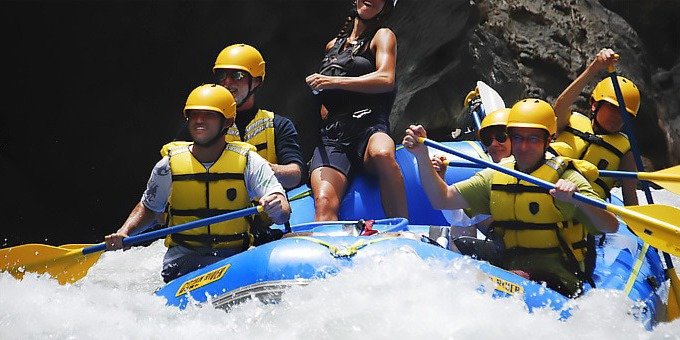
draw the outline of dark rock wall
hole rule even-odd
[[[5,215],[0,228],[0,246],[34,242],[50,244],[96,242],[119,227],[140,196],[161,145],[182,135],[181,111],[187,94],[197,85],[211,81],[211,67],[217,53],[228,44],[246,42],[258,47],[267,60],[267,76],[257,99],[261,106],[291,117],[300,131],[306,158],[311,154],[318,122],[318,108],[303,79],[317,69],[325,45],[343,23],[349,0],[119,1],[0,1],[0,30],[3,40],[3,113],[0,117],[0,172],[3,176],[0,209]],[[398,94],[392,117],[392,135],[398,143],[409,123],[425,124],[434,139],[445,139],[460,123],[463,98],[479,79],[497,89],[508,105],[529,94],[553,100],[601,47],[610,46],[622,54],[619,70],[640,85],[644,98],[637,124],[641,150],[656,169],[680,162],[680,124],[679,111],[680,63],[678,37],[678,1],[615,1],[571,0],[538,1],[400,0],[389,24],[398,35]],[[584,92],[578,108],[584,110],[592,84]]]
[[[473,5],[465,1],[436,2],[425,6],[413,1],[405,0],[402,6],[408,8],[392,21],[399,38],[399,94],[393,114],[393,134],[396,139],[410,122],[426,122],[436,138],[447,138],[450,131],[461,123],[462,100],[478,79],[496,88],[509,106],[523,97],[539,97],[553,102],[561,92],[587,65],[599,49],[610,46],[622,56],[617,71],[635,82],[642,92],[642,104],[636,123],[635,133],[648,170],[658,169],[680,162],[680,127],[678,123],[679,107],[678,63],[680,56],[680,27],[676,19],[680,13],[679,1],[625,2],[584,0],[533,1],[529,0],[499,1],[479,1]],[[589,95],[597,81],[593,81],[583,92],[573,109],[587,112]],[[626,17],[618,16],[613,10],[622,12]],[[424,13],[416,18],[411,13]]]

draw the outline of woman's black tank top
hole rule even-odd
[[[385,124],[389,129],[389,117],[396,94],[396,89],[389,92],[374,94],[342,90],[328,90],[320,91],[318,95],[321,102],[327,109],[329,113],[324,126],[339,121],[353,121],[351,125],[355,127],[369,127],[376,124]],[[344,48],[348,37],[341,37],[336,39],[335,43],[322,60],[319,73],[328,76],[339,76],[356,77],[376,71],[376,60],[369,47],[375,33],[365,36]]]

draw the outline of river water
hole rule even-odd
[[[573,316],[564,321],[558,320],[558,313],[548,309],[528,313],[523,302],[515,298],[493,299],[487,294],[479,293],[477,288],[486,279],[470,260],[463,259],[450,263],[426,262],[409,253],[395,252],[384,257],[371,259],[328,279],[288,290],[278,305],[265,305],[253,300],[237,306],[228,313],[208,306],[191,306],[182,311],[165,305],[163,298],[155,296],[152,292],[163,284],[159,274],[164,248],[161,240],[147,247],[137,247],[124,252],[106,252],[90,270],[86,277],[72,285],[60,285],[50,278],[27,274],[21,282],[6,273],[0,273],[0,339],[157,339],[180,338],[213,339],[225,338],[246,339],[514,339],[680,339],[680,320],[659,324],[650,332],[629,313],[635,304],[618,291],[594,290],[572,302]],[[658,203],[680,206],[680,199],[671,193],[660,191],[654,194]],[[680,265],[680,259],[674,258],[676,264]]]

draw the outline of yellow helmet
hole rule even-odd
[[[184,114],[186,118],[187,110],[208,110],[220,112],[226,119],[234,118],[236,114],[236,103],[231,93],[227,89],[220,85],[214,84],[204,84],[194,89],[188,96],[184,109]]]
[[[477,96],[479,96],[477,89],[470,91],[465,98],[463,102],[463,107],[468,106],[473,99]]]
[[[481,131],[488,127],[495,126],[506,126],[508,122],[508,117],[510,112],[510,108],[503,108],[494,111],[486,115],[482,121],[478,133],[481,133]]]
[[[509,113],[508,119],[507,128],[516,127],[520,127],[539,128],[547,131],[551,136],[556,133],[556,117],[552,106],[548,103],[540,99],[531,98],[522,100],[513,105]]]
[[[213,68],[213,72],[218,69],[236,69],[246,71],[253,77],[261,77],[264,81],[265,71],[265,62],[259,51],[253,47],[245,44],[234,44],[223,49],[218,55]]]
[[[621,76],[617,76],[618,83],[622,93],[626,108],[626,109],[631,115],[636,116],[640,105],[640,92],[636,85],[630,80]],[[619,106],[618,102],[611,78],[607,77],[598,83],[595,87],[591,95],[591,100],[595,102],[604,100],[614,105]]]

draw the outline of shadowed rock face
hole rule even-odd
[[[427,123],[427,127],[435,132],[433,138],[444,138],[460,121],[462,100],[478,79],[494,87],[505,100],[507,106],[524,97],[538,97],[553,102],[560,93],[585,67],[601,47],[612,47],[622,56],[617,71],[635,82],[642,92],[642,104],[636,123],[636,132],[641,151],[651,162],[648,167],[661,168],[680,161],[677,143],[678,137],[678,104],[677,66],[667,71],[655,66],[658,54],[651,56],[641,38],[625,20],[596,1],[481,1],[475,6],[465,1],[445,3],[445,8],[439,8],[435,5],[416,10],[417,2],[405,0],[402,5],[409,10],[395,18],[393,24],[399,38],[399,94],[393,115],[393,133],[397,138],[409,122]],[[597,81],[593,81],[584,91],[574,107],[576,111],[587,112],[590,93]],[[672,39],[670,35],[648,36],[651,45],[663,45],[663,39]],[[427,13],[429,20],[407,19],[414,13]],[[678,54],[677,49],[666,48],[672,53]],[[665,64],[671,59],[663,55]]]
[[[0,171],[5,177],[3,211],[10,212],[0,232],[0,246],[31,242],[48,243],[99,242],[104,234],[117,230],[140,196],[162,144],[183,135],[181,113],[187,94],[197,85],[213,81],[211,69],[215,56],[228,44],[243,42],[259,47],[267,62],[267,76],[257,98],[260,105],[291,118],[300,131],[305,155],[309,159],[317,132],[318,106],[303,79],[317,70],[326,43],[337,33],[350,5],[350,0],[303,0],[171,1],[5,2],[0,15],[4,41],[5,110],[0,131]],[[553,101],[602,47],[612,47],[622,55],[618,71],[638,84],[644,97],[636,124],[640,149],[656,169],[680,162],[680,57],[679,1],[508,0],[504,1],[435,0],[400,0],[388,23],[398,36],[397,86],[398,94],[391,119],[393,139],[400,143],[405,127],[412,122],[425,125],[433,139],[445,139],[461,123],[462,100],[479,79],[497,89],[508,106],[529,94]],[[588,85],[574,109],[586,112],[589,93],[595,84]]]

